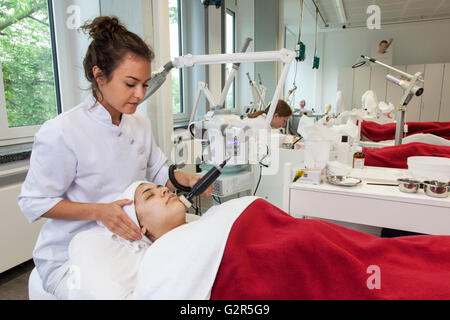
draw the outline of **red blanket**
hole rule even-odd
[[[258,199],[251,204],[234,223],[228,239],[222,260],[211,294],[211,299],[394,299],[450,299],[450,236],[412,236],[396,238],[380,238],[322,221],[293,218],[264,200]]]
[[[375,149],[370,149],[364,148],[363,152],[365,156],[365,165],[369,166],[384,167],[408,169],[407,158],[413,156],[428,156],[445,157],[450,158],[450,146],[446,146],[430,145],[430,144],[414,142],[406,144]]]
[[[396,123],[380,124],[370,121],[363,121],[361,125],[361,133],[370,140],[376,142],[378,141],[391,140],[395,139],[395,133]],[[407,122],[408,128],[408,132],[406,136],[419,133],[426,133],[435,135],[450,140],[450,122]]]

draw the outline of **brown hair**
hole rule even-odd
[[[283,100],[278,100],[278,101],[274,114],[276,113],[281,117],[288,117],[292,115],[292,110],[290,106]],[[270,103],[269,106],[263,111],[259,111],[252,113],[248,115],[248,118],[255,118],[263,114],[267,114],[270,108]]]
[[[102,76],[108,81],[111,77],[113,72],[120,64],[122,60],[127,53],[142,57],[150,62],[154,59],[154,53],[144,41],[136,34],[127,30],[119,21],[117,17],[100,16],[89,22],[87,22],[79,28],[88,34],[93,40],[89,46],[83,61],[84,70],[87,80],[91,83],[92,93],[97,98],[97,93],[101,94],[98,88],[98,85],[93,73],[93,67],[98,66],[102,72]]]

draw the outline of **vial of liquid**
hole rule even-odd
[[[353,156],[353,168],[360,168],[360,169],[364,168],[365,156],[363,152],[362,151],[362,147],[358,147],[356,150],[356,151]]]

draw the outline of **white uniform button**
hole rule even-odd
[[[130,142],[131,146],[132,145],[134,144],[134,140],[133,138]]]
[[[119,132],[118,136],[119,138],[122,134],[122,132]]]

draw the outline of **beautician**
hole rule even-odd
[[[139,240],[142,236],[139,229],[124,211],[122,207],[131,203],[133,199],[114,200],[134,181],[146,180],[175,189],[168,179],[167,159],[153,140],[149,118],[135,112],[138,106],[144,98],[151,75],[151,62],[155,55],[139,36],[127,30],[116,18],[99,17],[81,27],[93,39],[83,61],[85,75],[92,87],[92,95],[72,109],[43,124],[35,137],[28,173],[18,199],[19,206],[30,223],[43,217],[49,219],[42,228],[33,253],[33,259],[43,283],[44,289],[62,299],[67,298],[69,290],[67,282],[68,264],[68,245],[75,235],[96,225],[96,221],[102,222],[110,231],[127,240]],[[178,171],[174,174],[180,184],[192,187],[200,177]],[[211,187],[202,195],[211,195]]]

